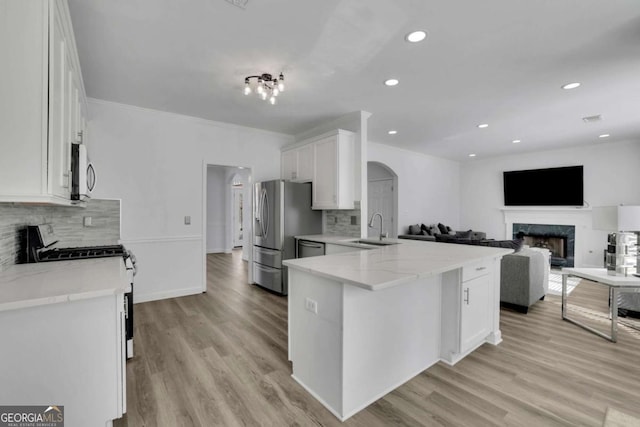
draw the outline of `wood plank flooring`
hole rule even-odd
[[[136,305],[135,358],[127,363],[128,413],[116,426],[429,426],[601,426],[608,406],[640,418],[640,332],[624,327],[619,330],[619,343],[611,343],[560,319],[560,297],[550,296],[534,305],[527,315],[504,309],[501,313],[501,328],[504,341],[498,346],[484,345],[453,367],[438,363],[342,424],[290,378],[291,367],[287,359],[287,299],[247,284],[247,266],[238,250],[231,254],[208,255],[208,290],[205,294]],[[570,300],[586,308],[574,312],[583,315],[603,329],[607,328],[607,316],[596,314],[607,310],[607,293],[605,288],[583,281],[571,295]]]

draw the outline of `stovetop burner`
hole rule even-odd
[[[125,248],[121,245],[109,245],[107,246],[79,247],[69,248],[57,248],[39,251],[37,257],[40,262],[63,260],[97,258],[119,256],[125,256]]]

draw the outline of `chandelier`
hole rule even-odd
[[[279,94],[284,91],[284,77],[282,73],[280,73],[279,77],[275,78],[270,74],[265,73],[261,75],[249,76],[245,78],[244,94],[249,96],[254,90],[263,101],[269,99],[269,101],[272,105],[276,104],[276,99]],[[254,89],[252,86],[252,79],[256,80]]]

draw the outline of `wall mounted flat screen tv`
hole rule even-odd
[[[570,166],[553,168],[528,170],[508,171],[503,172],[504,194],[505,206],[583,206],[584,201],[583,186],[583,166]]]

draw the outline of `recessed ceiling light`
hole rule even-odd
[[[511,142],[515,144],[522,142],[520,141],[522,140],[517,139],[516,139]]]
[[[393,135],[397,134],[397,130],[389,130],[388,133],[389,135]]]
[[[561,88],[567,90],[574,89],[580,86],[581,84],[578,82],[574,82],[566,84],[562,86],[561,87]]]
[[[483,128],[487,128],[489,125],[485,123],[483,124],[476,125],[478,126],[476,127],[483,129]]]
[[[427,35],[426,31],[419,30],[410,33],[406,35],[405,39],[409,42],[414,43],[419,42],[425,39]]]
[[[387,86],[394,86],[399,84],[399,80],[392,78],[393,79],[388,79],[383,83]]]
[[[610,137],[610,134],[603,134],[599,135],[599,138],[606,138]]]
[[[476,154],[472,153],[468,155],[470,156],[468,157],[476,157]]]

